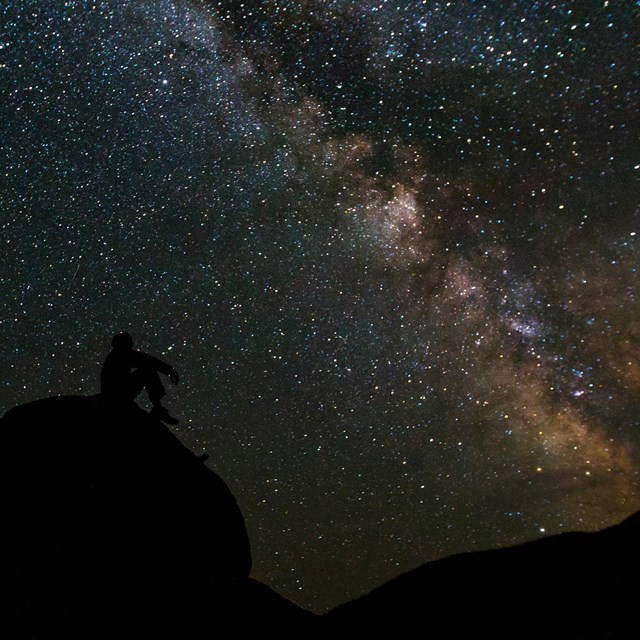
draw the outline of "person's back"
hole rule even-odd
[[[131,370],[130,358],[127,350],[114,348],[106,357],[102,367],[100,378],[101,393],[119,397],[128,395],[128,389],[130,384]]]

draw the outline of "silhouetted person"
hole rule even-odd
[[[173,425],[178,424],[178,420],[170,415],[166,408],[162,405],[161,399],[167,393],[160,378],[159,373],[167,374],[173,384],[177,385],[179,381],[179,374],[173,367],[158,358],[133,349],[133,338],[127,333],[119,333],[112,338],[112,349],[106,358],[103,364],[100,377],[101,393],[125,401],[133,401],[145,389],[152,404],[151,415],[165,423]]]

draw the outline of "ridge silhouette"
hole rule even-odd
[[[536,539],[512,546],[457,554],[426,563],[387,582],[365,595],[335,607],[325,617],[351,640],[427,637],[442,638],[489,638],[500,640],[636,640],[640,637],[640,613],[637,602],[637,577],[640,572],[640,512],[636,512],[621,522],[601,530],[567,532]]]

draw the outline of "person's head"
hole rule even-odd
[[[133,348],[133,339],[129,333],[124,332],[114,335],[112,342],[112,348],[119,350],[127,350]]]

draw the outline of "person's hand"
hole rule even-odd
[[[172,383],[172,384],[177,385],[179,382],[179,376],[178,372],[174,369],[172,369],[169,374],[170,379]]]

